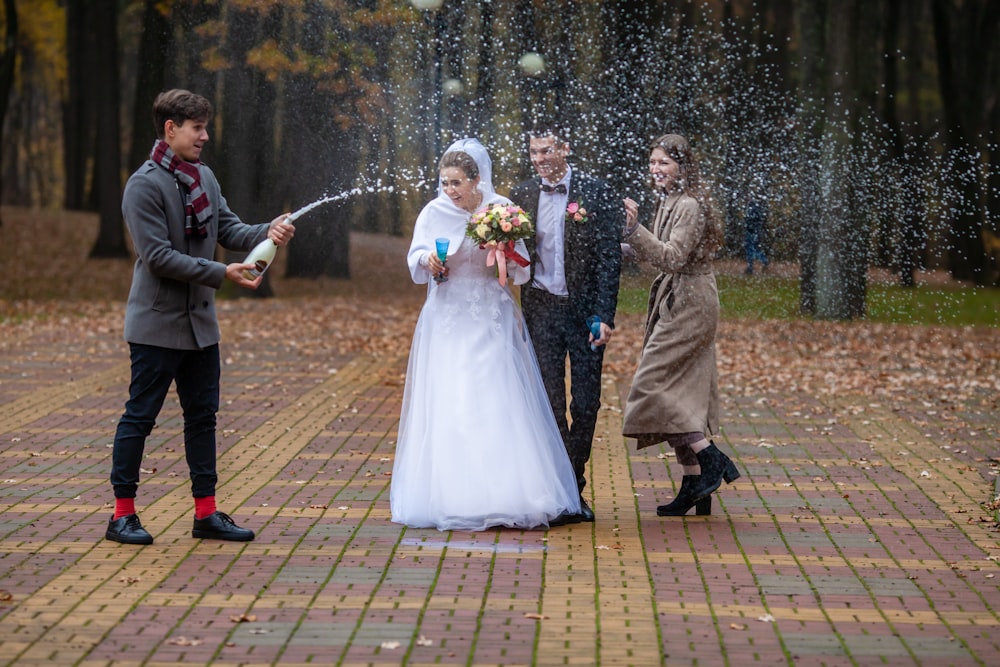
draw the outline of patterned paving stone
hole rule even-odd
[[[335,353],[321,363],[293,358],[288,348],[246,337],[227,359],[219,424],[220,506],[259,533],[256,541],[240,545],[191,539],[191,508],[177,400],[170,399],[146,449],[138,509],[157,542],[142,549],[103,541],[111,500],[107,479],[112,431],[122,407],[128,373],[123,345],[110,333],[107,341],[41,341],[30,358],[0,351],[0,596],[0,664],[123,667],[134,665],[578,665],[991,665],[1000,650],[1000,538],[994,516],[981,506],[997,492],[994,466],[1000,416],[972,405],[949,411],[897,397],[876,402],[857,395],[726,397],[721,446],[732,452],[744,476],[717,493],[711,517],[658,518],[654,507],[672,497],[680,481],[670,451],[658,447],[638,452],[620,437],[622,397],[627,388],[607,379],[586,492],[599,520],[546,531],[497,530],[474,534],[407,529],[389,522],[388,490],[405,367],[405,351],[387,356]],[[232,326],[243,308],[268,308],[256,302],[224,308],[224,326]]]

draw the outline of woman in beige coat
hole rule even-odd
[[[674,449],[683,471],[681,488],[672,502],[656,509],[659,516],[680,516],[696,506],[698,514],[711,514],[711,494],[719,488],[723,479],[729,483],[741,475],[731,460],[709,440],[718,428],[718,397],[715,337],[719,315],[719,301],[712,263],[713,256],[721,244],[722,234],[701,181],[696,161],[685,137],[669,134],[656,139],[650,151],[649,170],[659,199],[650,231],[638,223],[638,204],[625,198],[626,218],[625,238],[641,261],[647,261],[661,272],[651,284],[642,354],[625,407],[623,435],[637,439],[637,447],[643,448],[667,441]]]

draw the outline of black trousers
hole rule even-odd
[[[592,350],[588,341],[589,335],[586,318],[593,313],[582,313],[573,308],[569,298],[556,296],[526,284],[522,289],[522,308],[538,361],[549,401],[577,478],[581,492],[586,484],[585,469],[590,457],[600,402],[604,345]],[[569,363],[570,387],[570,403],[567,417],[566,365],[568,357]]]
[[[110,479],[116,498],[136,498],[145,441],[154,426],[171,384],[175,382],[183,413],[185,450],[192,486],[192,497],[214,496],[217,482],[216,457],[216,416],[219,407],[220,385],[220,356],[218,344],[199,350],[178,350],[130,343],[131,367],[130,395],[115,434]]]

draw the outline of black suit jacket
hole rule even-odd
[[[570,301],[578,316],[598,315],[602,321],[613,327],[617,303],[621,265],[621,232],[624,221],[624,205],[607,182],[573,169],[567,203],[577,202],[588,211],[587,222],[565,221],[564,245],[566,280]],[[540,192],[540,178],[519,183],[510,193],[510,200],[525,210],[536,222]],[[530,254],[532,275],[538,259],[536,244],[533,236],[525,241]],[[530,309],[530,303],[523,303],[526,310]]]

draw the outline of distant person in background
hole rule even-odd
[[[722,233],[699,173],[698,166],[686,138],[670,134],[657,138],[650,149],[649,170],[659,201],[650,230],[638,222],[638,202],[625,198],[626,223],[624,237],[639,257],[661,271],[651,285],[641,358],[628,395],[623,420],[623,435],[637,439],[637,447],[644,448],[666,442],[673,448],[683,472],[681,488],[672,502],[656,508],[659,516],[681,516],[697,505],[697,514],[711,514],[711,494],[719,488],[723,479],[730,483],[741,475],[733,463],[710,439],[718,430],[718,391],[715,340],[720,308],[712,258],[722,243]]]
[[[594,521],[594,513],[582,496],[600,404],[603,356],[614,327],[623,250],[621,244],[622,211],[620,200],[608,183],[568,164],[570,145],[564,130],[539,125],[528,134],[529,158],[538,176],[513,187],[509,198],[525,210],[537,224],[535,236],[525,241],[531,256],[531,280],[521,290],[521,305],[534,346],[550,403],[575,472],[581,496],[580,513],[568,522]],[[589,333],[586,318],[595,315],[600,318],[600,336]],[[568,357],[571,397],[568,421],[566,383]]]
[[[157,137],[149,158],[127,181],[121,209],[137,255],[125,316],[124,334],[130,348],[131,376],[128,399],[114,438],[111,478],[116,504],[106,532],[106,539],[127,544],[151,544],[154,538],[142,527],[135,505],[144,446],[173,382],[183,411],[185,451],[195,508],[192,537],[238,541],[253,540],[253,531],[237,526],[229,516],[216,510],[216,419],[220,398],[220,333],[214,305],[215,292],[227,281],[255,290],[262,280],[262,274],[251,280],[242,274],[255,265],[243,263],[222,264],[214,259],[218,245],[231,250],[248,250],[268,236],[278,245],[285,245],[294,236],[294,226],[282,223],[288,215],[282,215],[267,223],[247,225],[229,208],[214,174],[200,159],[213,107],[203,96],[177,89],[161,93],[153,103],[153,116]]]
[[[759,262],[763,271],[767,270],[769,261],[765,249],[768,215],[767,203],[761,195],[752,193],[749,197],[745,210],[744,218],[746,267],[745,274],[751,276],[754,272],[754,261]]]

